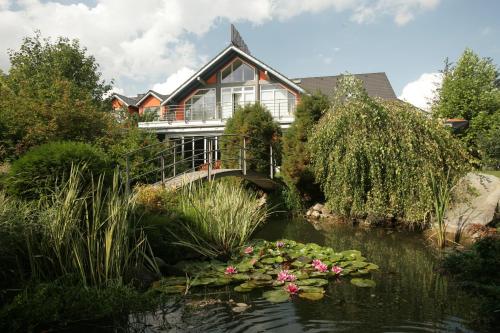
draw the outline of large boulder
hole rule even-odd
[[[500,205],[500,179],[494,176],[478,173],[469,173],[459,181],[453,193],[457,200],[451,205],[446,213],[447,232],[461,235],[473,233],[471,227],[483,227],[494,221]]]

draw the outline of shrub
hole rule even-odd
[[[68,176],[72,165],[85,165],[84,172],[86,176],[86,182],[90,184],[90,176],[98,177],[103,174],[111,175],[111,165],[109,160],[105,153],[98,148],[88,144],[76,142],[54,142],[35,147],[13,163],[6,181],[8,192],[14,195],[31,199],[35,199],[44,193],[48,193],[53,190],[54,184],[63,182]]]
[[[214,258],[219,257],[228,257],[232,252],[245,244],[258,226],[265,222],[268,212],[265,204],[259,200],[255,194],[246,191],[241,187],[235,187],[226,182],[212,182],[206,186],[196,185],[184,188],[180,194],[178,211],[181,216],[181,225],[185,230],[183,238],[173,232],[178,239],[177,244],[187,247],[205,256]]]
[[[282,172],[287,185],[294,188],[290,190],[290,193],[298,192],[302,200],[308,203],[312,201],[319,201],[323,199],[320,187],[316,182],[312,171],[310,168],[310,158],[309,153],[306,148],[306,144],[311,130],[328,108],[330,104],[327,97],[321,93],[317,93],[312,95],[304,95],[297,107],[294,121],[284,135],[283,140],[283,159]]]
[[[238,108],[235,112],[232,118],[227,121],[224,134],[234,134],[248,137],[246,144],[247,152],[246,151],[247,169],[263,173],[268,175],[270,168],[270,145],[273,144],[274,156],[278,158],[281,154],[280,140],[281,136],[281,130],[279,125],[265,108],[259,104],[253,104]],[[222,156],[224,164],[230,167],[237,167],[238,163],[237,159],[242,145],[242,140],[240,136],[233,139],[225,139],[221,141]]]
[[[448,175],[452,180],[464,174],[468,167],[469,157],[459,141],[453,138],[447,129],[438,123],[425,117],[419,110],[408,104],[400,101],[383,101],[371,99],[362,91],[354,91],[349,97],[335,103],[315,127],[309,144],[314,172],[325,194],[329,208],[346,217],[365,217],[369,215],[382,218],[395,218],[424,225],[429,211],[432,207],[432,190],[430,184],[430,174],[440,178]],[[353,80],[348,77],[344,80]]]

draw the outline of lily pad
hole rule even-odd
[[[257,280],[272,280],[272,276],[267,274],[259,273],[255,273],[251,275],[251,278]]]
[[[235,289],[234,290],[237,292],[242,292],[240,293],[248,292],[252,291],[252,289],[242,288],[241,286],[237,286],[233,288]]]
[[[155,289],[164,293],[169,294],[181,293],[185,292],[185,286],[181,285],[174,285],[170,286],[163,286],[156,288]]]
[[[261,259],[261,263],[267,264],[271,264],[275,263],[275,258],[273,257],[269,257],[267,258]]]
[[[368,263],[361,261],[353,261],[350,263],[352,267],[358,268],[362,268],[367,266],[368,264]]]
[[[371,263],[369,264],[364,268],[370,270],[375,270],[379,269],[379,266],[375,264]]]
[[[376,286],[376,282],[372,280],[368,279],[357,278],[353,278],[352,280],[351,278],[351,283],[358,287],[374,287]]]
[[[288,300],[289,299],[289,295],[286,291],[279,289],[281,290],[275,290],[267,291],[263,293],[263,297],[267,300],[274,303],[284,302]]]
[[[238,274],[229,275],[232,279],[237,280],[243,281],[244,280],[249,280],[250,278],[251,277],[247,274],[243,273],[236,273]]]
[[[322,299],[324,297],[324,293],[305,292],[304,292],[303,293],[299,293],[299,297],[314,301]]]
[[[322,286],[328,284],[328,280],[319,278],[311,278],[307,279],[297,280],[295,283],[300,286]]]
[[[323,293],[324,291],[324,289],[320,287],[308,286],[300,286],[301,293],[302,292],[307,293]]]

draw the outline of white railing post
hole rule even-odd
[[[207,170],[208,180],[210,181],[212,165],[212,148],[211,150],[212,144],[212,142],[209,138],[208,143],[208,166]]]
[[[243,175],[246,175],[247,173],[246,156],[246,136],[244,136],[243,139],[243,153],[242,151],[243,157]]]
[[[175,178],[176,174],[176,153],[177,149],[176,148],[176,144],[174,143],[173,160],[173,175]]]
[[[273,179],[274,175],[274,168],[273,153],[272,142],[270,145],[270,178]]]

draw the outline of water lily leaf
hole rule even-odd
[[[250,278],[249,274],[243,273],[236,273],[238,274],[229,275],[233,280],[237,280],[241,281],[245,280],[249,280]]]
[[[370,270],[364,269],[359,269],[357,272],[357,273],[362,275],[367,274],[371,273],[370,272]]]
[[[305,292],[304,292],[303,293],[299,293],[299,297],[314,301],[322,299],[324,297],[324,293]]]
[[[298,267],[298,268],[306,266],[305,265],[305,264],[299,261],[295,261],[291,263],[291,266]]]
[[[288,300],[289,299],[289,295],[286,291],[279,289],[281,290],[275,290],[267,291],[263,293],[263,297],[267,300],[275,303],[284,302]]]
[[[202,277],[200,278],[195,278],[195,279],[191,281],[191,286],[195,286],[206,285],[212,284],[218,280],[219,279],[207,277]]]
[[[340,253],[342,254],[342,255],[350,259],[355,259],[353,258],[361,257],[361,252],[357,250],[347,250]]]
[[[185,285],[186,283],[186,278],[184,277],[165,277],[167,278],[163,278],[159,281],[154,282],[157,283],[159,287],[160,286],[180,285]]]
[[[372,280],[368,279],[357,278],[353,278],[352,280],[351,278],[351,283],[358,287],[374,287],[376,286],[376,282]]]
[[[307,272],[303,271],[297,271],[295,274],[298,280],[302,280],[307,279],[309,278],[309,274]]]
[[[324,289],[320,287],[310,286],[300,286],[300,288],[301,292],[308,293],[324,293]]]
[[[343,255],[341,254],[335,254],[333,255],[332,255],[328,258],[333,262],[338,262],[342,260],[343,259]]]
[[[319,287],[328,284],[328,280],[324,279],[316,278],[318,279],[309,279],[299,280],[295,283],[298,285],[301,286],[315,286]]]
[[[371,263],[369,264],[367,264],[369,265],[364,268],[370,270],[375,270],[379,269],[379,266],[375,264]]]
[[[234,286],[234,291],[243,293],[245,292],[249,292],[253,289],[242,288],[241,286],[236,286],[235,288]]]
[[[269,257],[267,258],[261,259],[261,263],[267,264],[271,264],[275,263],[275,258],[273,257]]]
[[[315,271],[310,273],[310,277],[318,277],[327,276],[327,272],[323,272]]]
[[[312,262],[312,259],[310,257],[304,256],[300,256],[300,258],[299,256],[295,262],[297,262],[297,261],[302,263],[305,264]]]
[[[351,266],[352,266],[356,268],[362,268],[368,265],[368,263],[361,261],[352,261],[350,262]]]
[[[272,276],[268,274],[265,274],[256,272],[251,275],[251,278],[255,280],[272,280]]]
[[[278,256],[274,258],[275,262],[278,263],[282,263],[284,260],[282,256]]]
[[[229,278],[224,277],[220,278],[217,278],[213,283],[214,286],[223,286],[231,283],[233,281]]]
[[[246,289],[253,289],[257,287],[257,286],[254,282],[254,281],[250,280],[252,281],[250,281],[240,284],[240,287]]]

